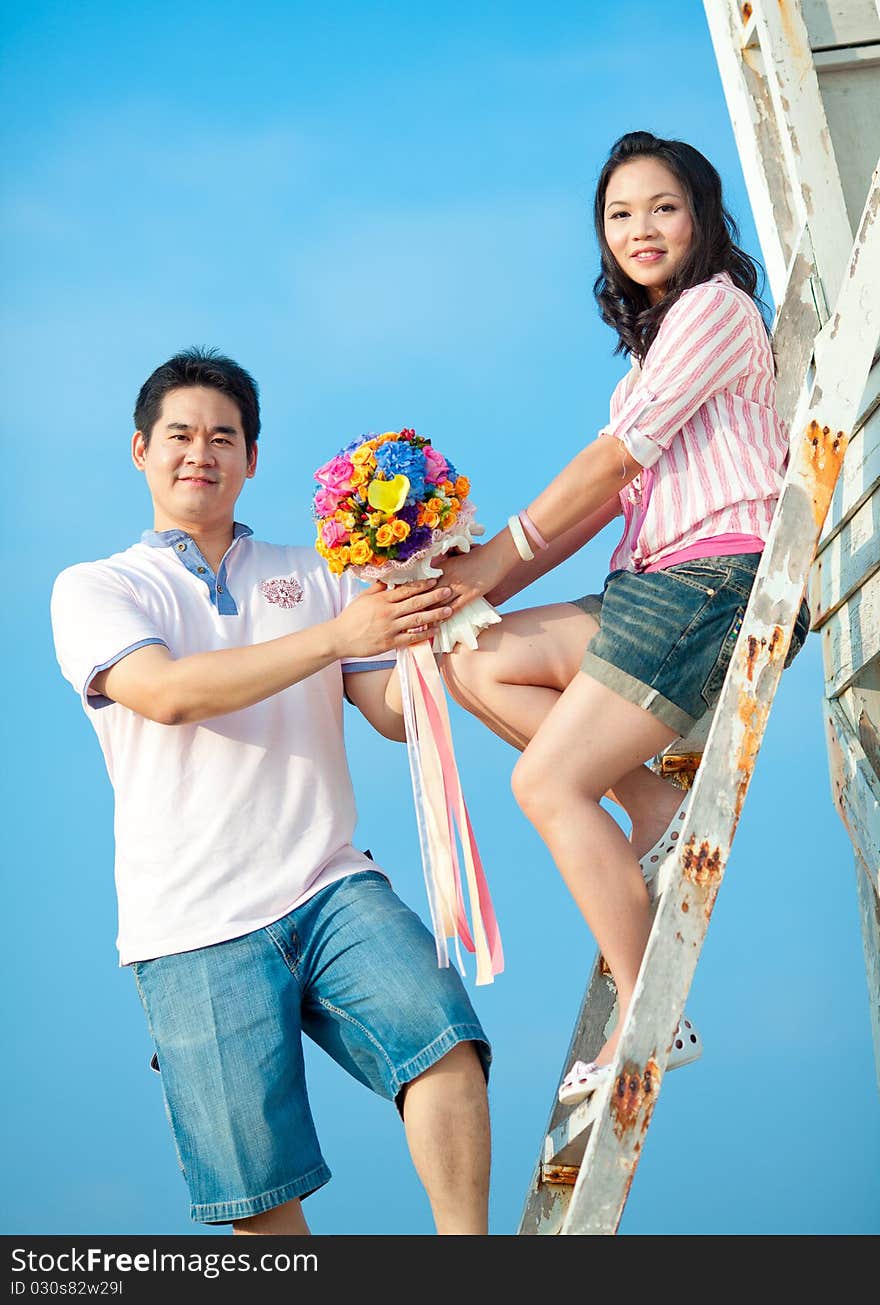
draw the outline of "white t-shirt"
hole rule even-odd
[[[331,883],[355,871],[379,867],[352,846],[357,811],[343,742],[343,672],[393,665],[393,655],[334,664],[254,706],[194,724],[162,725],[88,690],[95,675],[141,646],[163,643],[175,657],[263,642],[333,619],[361,589],[347,573],[337,580],[312,548],[278,546],[254,540],[248,528],[237,524],[233,541],[215,576],[190,537],[180,531],[146,532],[141,542],[109,558],[68,567],[55,582],[51,606],[56,652],[63,673],[78,692],[100,741],[114,793],[120,964],[190,950],[236,937],[275,921]]]

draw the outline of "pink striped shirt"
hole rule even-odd
[[[753,544],[765,540],[782,485],[789,449],[787,430],[775,410],[775,375],[768,335],[754,301],[723,272],[686,291],[669,310],[641,368],[635,361],[612,395],[609,423],[600,434],[618,438],[644,469],[619,494],[625,520],[624,536],[611,557],[611,569],[648,570],[671,564],[674,556],[719,536],[750,537]]]

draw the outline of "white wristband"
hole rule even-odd
[[[508,524],[517,552],[523,561],[534,560],[534,553],[531,548],[522,524],[517,515],[512,515],[508,520]]]

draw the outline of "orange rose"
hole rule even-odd
[[[470,483],[467,477],[459,476],[455,483],[455,493],[459,499],[466,498],[470,491]]]
[[[350,550],[350,559],[352,564],[357,565],[363,565],[369,563],[372,557],[372,550],[368,541],[364,539],[359,539],[352,543]]]
[[[397,541],[402,541],[406,539],[410,532],[410,527],[406,522],[396,518],[390,525],[393,532],[394,536]]]

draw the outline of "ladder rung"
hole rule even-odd
[[[585,1151],[590,1130],[597,1116],[599,1104],[605,1094],[600,1089],[575,1108],[545,1139],[542,1176],[545,1181],[554,1181],[553,1175],[548,1173],[548,1169],[579,1167]]]

